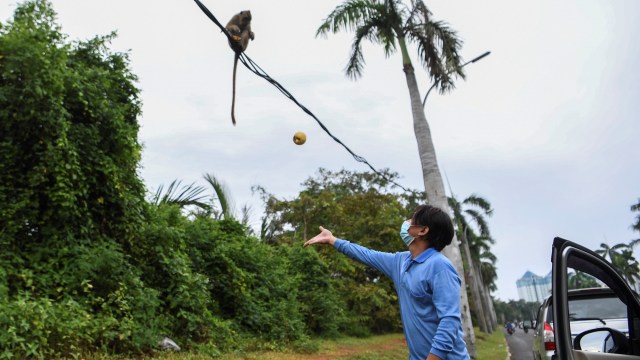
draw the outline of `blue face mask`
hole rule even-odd
[[[407,220],[403,222],[403,223],[400,230],[400,235],[405,244],[408,246],[414,241],[414,238],[410,236],[408,232],[410,227],[410,222],[411,221]]]

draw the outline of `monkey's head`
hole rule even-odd
[[[252,16],[250,11],[248,10],[244,10],[246,11],[242,11],[238,14],[240,15],[240,20],[241,24],[243,27],[249,25],[252,19]]]

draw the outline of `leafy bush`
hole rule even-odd
[[[186,230],[190,221],[181,215],[179,208],[172,206],[150,207],[147,213],[147,222],[140,230],[140,234],[130,252],[132,260],[141,273],[141,278],[147,286],[157,290],[162,304],[162,310],[169,323],[169,332],[174,340],[187,344],[191,342],[201,342],[209,340],[212,335],[212,324],[216,324],[220,327],[224,327],[221,322],[216,322],[210,310],[211,301],[209,295],[209,279],[193,269],[192,262],[187,253]]]
[[[297,301],[307,329],[310,335],[329,337],[338,337],[340,328],[344,328],[347,322],[345,315],[343,300],[335,289],[334,282],[331,278],[333,274],[325,262],[323,262],[315,250],[298,246],[287,248],[282,247],[283,252],[286,248],[290,264],[289,277],[296,280],[297,296]]]
[[[22,293],[14,300],[0,303],[0,328],[4,329],[0,334],[0,358],[8,359],[33,357],[42,359],[51,357],[76,356],[91,343],[91,314],[79,303],[71,299],[55,302],[45,298],[33,299],[28,294]]]
[[[196,271],[206,275],[210,280],[210,295],[215,303],[212,308],[215,314],[224,319],[232,320],[240,331],[256,336],[268,341],[285,342],[301,339],[304,335],[304,327],[296,299],[295,283],[288,277],[287,257],[280,256],[275,249],[246,235],[242,225],[232,220],[215,221],[209,218],[200,217],[196,219],[188,228],[188,250]]]

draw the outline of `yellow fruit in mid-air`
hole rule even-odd
[[[298,145],[303,145],[306,141],[306,134],[303,132],[299,131],[294,134],[293,139],[294,143]]]

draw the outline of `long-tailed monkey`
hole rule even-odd
[[[237,65],[240,54],[246,50],[248,46],[249,40],[254,40],[254,34],[251,30],[251,25],[250,25],[252,18],[250,10],[245,10],[233,16],[226,26],[227,31],[230,33],[234,42],[229,42],[230,47],[234,50],[235,54],[234,60],[233,75],[232,105],[231,110],[231,116],[234,127],[236,123],[235,116],[235,109],[236,77]]]

